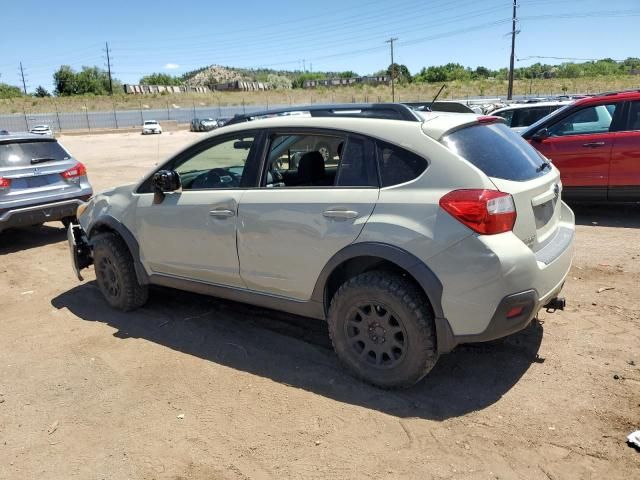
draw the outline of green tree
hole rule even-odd
[[[0,83],[0,99],[5,99],[19,97],[23,95],[22,90],[18,87],[14,86],[4,83]]]
[[[139,80],[139,84],[148,85],[177,86],[182,85],[184,82],[182,78],[163,73],[153,73],[143,77]]]
[[[350,71],[345,71],[338,73],[338,77],[341,78],[352,78],[360,76],[355,72],[353,71],[348,70]]]
[[[407,66],[402,64],[392,63],[387,69],[386,74],[392,76],[396,81],[402,82],[411,83],[413,79]]]
[[[76,74],[69,65],[63,65],[53,74],[55,88],[54,93],[59,96],[68,96],[77,94]]]
[[[50,97],[51,95],[45,88],[40,85],[36,88],[36,90],[34,94],[35,97]]]

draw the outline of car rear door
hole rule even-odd
[[[90,188],[86,182],[86,170],[54,139],[45,137],[37,138],[8,139],[3,140],[0,136],[0,178],[5,180],[0,182],[3,186],[0,190],[0,211],[11,208],[17,208],[44,203],[62,198],[79,196],[86,190]]]
[[[559,119],[548,127],[549,137],[531,141],[532,145],[553,162],[560,172],[568,197],[589,200],[605,200],[609,181],[609,168],[617,120],[621,112],[618,107],[619,103],[604,103],[584,106]]]
[[[640,100],[626,103],[624,116],[624,124],[615,136],[611,154],[611,163],[609,175],[609,182],[608,199],[615,201],[640,201]]]
[[[241,276],[248,289],[299,300],[309,300],[321,271],[333,255],[356,240],[373,210],[379,193],[374,142],[362,137],[342,133],[310,131],[303,129],[270,131],[264,169],[260,188],[248,190],[239,202],[238,249]],[[319,136],[325,138],[326,144],[337,145],[335,154],[328,157],[317,151],[307,151],[308,145],[323,144],[317,141]],[[303,172],[314,172],[310,176]]]

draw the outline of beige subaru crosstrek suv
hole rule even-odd
[[[560,309],[565,305],[560,293],[571,264],[575,228],[573,212],[561,200],[560,172],[497,117],[435,112],[415,112],[403,105],[309,107],[309,114],[243,121],[219,129],[171,157],[139,182],[97,194],[77,211],[79,223],[69,226],[68,234],[74,269],[81,280],[80,269],[94,265],[98,287],[111,307],[129,311],[145,305],[149,286],[158,285],[207,294],[328,321],[330,335],[338,357],[357,377],[383,388],[406,387],[420,380],[435,364],[439,356],[461,343],[495,340],[525,328],[541,308]],[[310,148],[320,140],[338,147],[328,156]]]

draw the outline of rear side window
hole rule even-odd
[[[24,142],[0,143],[0,167],[4,167],[21,166],[68,159],[70,155],[55,141],[37,141],[35,142]]]
[[[476,125],[458,130],[444,137],[442,143],[453,152],[462,157],[484,172],[488,176],[508,180],[523,181],[544,175],[550,170],[543,167],[545,162],[540,154],[519,135],[511,131],[505,124]]]
[[[407,151],[399,147],[385,142],[379,141],[377,144],[379,168],[382,188],[403,183],[413,180],[422,174],[427,167],[428,163],[425,159],[417,155]]]

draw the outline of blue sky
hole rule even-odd
[[[325,0],[312,2],[284,0],[199,1],[193,2],[156,0],[95,2],[66,0],[56,2],[0,0],[0,82],[19,85],[19,61],[24,65],[29,91],[41,84],[51,90],[53,72],[63,63],[78,69],[83,65],[105,66],[104,44],[107,40],[111,49],[114,76],[126,83],[137,83],[140,77],[151,72],[178,74],[209,64],[284,69],[345,70],[366,74],[385,68],[389,63],[388,37],[397,37],[395,56],[397,63],[405,63],[413,74],[424,66],[455,62],[469,66],[506,67],[509,61],[511,0]],[[578,58],[623,58],[640,55],[637,27],[640,20],[640,0],[519,0],[517,49],[518,67],[536,62],[559,63],[563,60],[530,58],[536,56]]]

